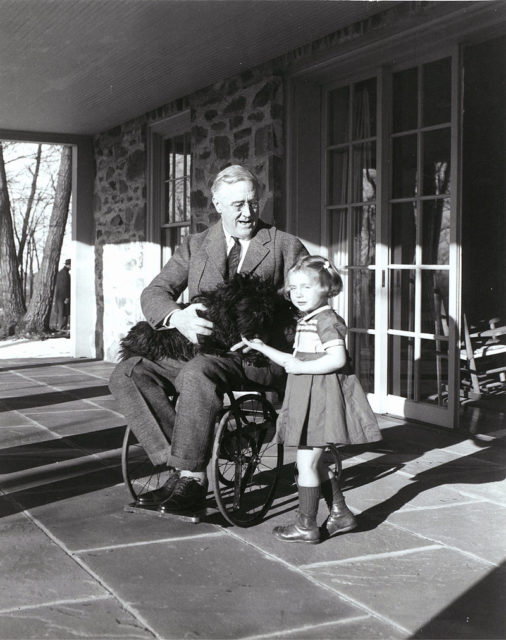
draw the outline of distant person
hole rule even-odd
[[[55,301],[57,317],[56,326],[57,330],[66,330],[68,326],[70,314],[70,304],[71,278],[70,279],[71,259],[66,259],[63,268],[57,273],[55,292]]]

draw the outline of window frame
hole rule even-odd
[[[146,237],[147,241],[156,244],[160,247],[160,267],[167,261],[166,251],[162,245],[162,229],[187,227],[191,233],[193,223],[190,210],[190,216],[188,220],[168,223],[163,222],[163,215],[165,203],[165,146],[168,139],[191,132],[191,125],[190,110],[185,111],[148,125],[147,136],[147,222]]]

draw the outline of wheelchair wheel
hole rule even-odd
[[[247,394],[235,400],[219,421],[215,437],[212,459],[212,469],[215,497],[219,510],[228,522],[234,525],[245,527],[255,524],[264,516],[273,501],[279,473],[283,463],[283,446],[272,442],[275,432],[277,414],[262,394]]]
[[[123,439],[122,456],[122,473],[125,484],[132,498],[135,500],[143,493],[159,488],[169,478],[169,472],[166,465],[155,466],[150,460],[141,444],[137,440],[134,434],[128,426]]]

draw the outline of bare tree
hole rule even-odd
[[[0,271],[2,283],[2,303],[5,329],[8,336],[13,333],[20,317],[24,314],[25,309],[18,263],[14,240],[13,226],[9,194],[5,169],[2,145],[0,141]]]
[[[35,197],[37,188],[37,182],[40,168],[42,148],[42,145],[39,144],[37,148],[35,169],[33,170],[31,188],[23,218],[22,226],[20,235],[17,255],[18,263],[23,270],[23,256],[27,239],[29,235],[29,226]],[[24,279],[24,273],[21,274],[23,281]]]
[[[56,277],[61,250],[68,214],[72,183],[72,147],[61,147],[60,164],[53,207],[50,218],[48,234],[43,254],[40,270],[23,324],[26,331],[37,332],[49,330],[49,324]]]

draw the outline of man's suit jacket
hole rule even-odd
[[[224,282],[226,262],[226,241],[221,221],[203,232],[187,236],[163,269],[144,290],[141,295],[141,306],[146,319],[154,328],[159,327],[167,314],[178,307],[176,301],[188,285],[190,301],[201,292],[211,291]],[[254,273],[265,279],[272,278],[276,287],[282,288],[288,271],[300,256],[307,255],[307,251],[298,238],[260,221],[255,235],[251,240],[241,268],[241,272]]]

